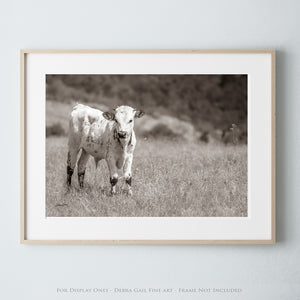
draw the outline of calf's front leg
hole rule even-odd
[[[123,169],[124,175],[126,182],[128,191],[128,195],[132,196],[132,173],[131,169],[132,165],[133,155],[131,154],[129,154],[125,161],[125,163]]]
[[[118,181],[118,170],[116,166],[116,161],[113,159],[108,159],[107,162],[110,174],[111,193],[111,195],[117,194],[116,193],[116,185]]]

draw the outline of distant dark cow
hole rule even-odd
[[[79,187],[83,187],[86,165],[90,156],[94,156],[96,167],[100,160],[105,159],[107,163],[110,172],[111,194],[115,194],[118,180],[120,172],[123,172],[128,188],[128,194],[132,194],[131,182],[132,176],[131,165],[132,167],[133,154],[136,144],[136,139],[134,131],[134,118],[139,118],[143,116],[144,112],[132,108],[128,106],[121,106],[116,109],[114,113],[110,112],[103,112],[84,105],[78,104],[73,108],[69,125],[69,140],[68,144],[69,148],[67,163],[67,184],[71,186],[71,180],[77,160],[78,151],[82,150],[81,155],[77,163]]]
[[[222,131],[222,141],[226,144],[238,144],[240,137],[241,132],[240,131],[239,127],[235,124],[232,124],[231,126],[227,128]]]

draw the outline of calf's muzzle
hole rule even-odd
[[[122,138],[126,138],[127,134],[127,132],[125,131],[119,131],[118,133],[118,137],[122,139]]]

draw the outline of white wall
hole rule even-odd
[[[140,299],[300,299],[300,220],[299,216],[300,202],[300,160],[297,156],[300,146],[299,103],[300,95],[300,2],[296,0],[244,0],[166,1],[162,0],[140,1],[136,0],[86,1],[75,0],[23,1],[0,1],[0,35],[1,129],[1,194],[0,209],[1,213],[0,276],[0,298],[7,299]],[[129,245],[97,246],[19,245],[19,48],[276,48],[277,54],[277,243],[273,245],[249,245],[149,246]],[[66,287],[86,288],[91,287],[152,287],[187,287],[235,287],[244,290],[238,294],[202,294],[185,296],[174,293],[168,296],[162,294],[158,295],[92,295],[58,294],[56,289]]]

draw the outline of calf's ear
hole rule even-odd
[[[135,116],[136,118],[140,118],[146,113],[142,110],[135,110]]]
[[[114,120],[115,118],[115,114],[111,112],[103,112],[103,117],[108,120]]]

